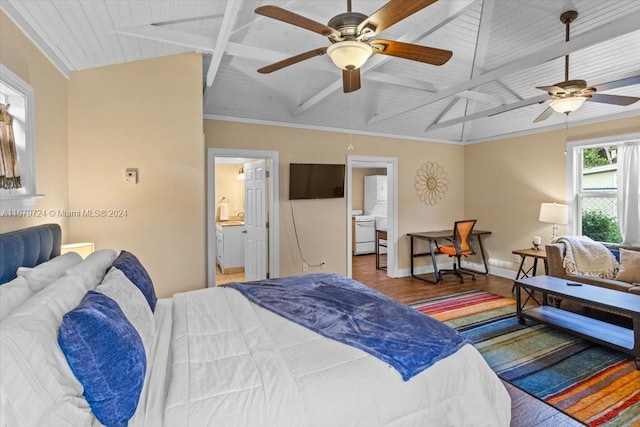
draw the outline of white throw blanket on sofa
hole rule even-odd
[[[615,258],[608,248],[601,243],[594,241],[586,236],[562,236],[553,240],[552,243],[563,243],[565,246],[565,254],[563,266],[568,274],[577,274],[595,276],[609,279],[614,278],[617,272],[619,265]]]

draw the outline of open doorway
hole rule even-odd
[[[279,253],[278,172],[278,153],[269,151],[222,149],[208,148],[207,153],[207,280],[209,288],[225,281],[218,276],[223,275],[226,281],[251,280],[279,276]]]
[[[391,277],[397,277],[397,251],[396,244],[398,231],[397,220],[397,158],[366,156],[348,156],[347,165],[347,183],[349,190],[347,194],[347,228],[348,232],[347,241],[347,274],[352,278],[353,256],[368,256],[377,258],[376,266],[387,271],[387,275]]]

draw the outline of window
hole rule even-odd
[[[571,185],[571,192],[574,196],[572,204],[572,226],[574,234],[587,236],[597,241],[616,243],[621,243],[622,239],[618,218],[618,145],[635,138],[616,137],[603,140],[585,141],[574,144],[568,152],[568,163],[571,176],[568,181]]]
[[[0,203],[3,210],[18,209],[33,209],[36,199],[43,196],[36,193],[35,176],[35,143],[34,92],[32,87],[0,63],[0,103],[10,106],[8,110],[13,119],[13,132],[17,154],[18,172],[20,176],[20,188],[0,189]]]

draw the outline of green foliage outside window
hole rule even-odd
[[[622,239],[617,222],[616,220],[596,211],[588,211],[582,213],[582,234],[596,241],[614,243],[621,243]]]
[[[583,154],[583,168],[588,168],[606,165],[616,163],[616,158],[617,146],[613,146],[603,147],[597,147],[584,149]]]

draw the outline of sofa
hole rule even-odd
[[[618,280],[618,278],[613,279],[609,279],[586,275],[567,273],[564,266],[565,250],[565,244],[561,242],[548,244],[545,246],[547,258],[548,275],[565,279],[569,281],[574,281],[636,294],[640,294],[640,278],[633,276],[629,279],[628,274],[624,276],[620,275],[617,277],[623,277],[629,281]],[[614,255],[619,262],[620,260],[620,254],[625,251],[634,251],[640,253],[640,247],[603,243]],[[635,254],[625,254],[625,260],[633,258],[635,263],[640,256],[635,257]]]

